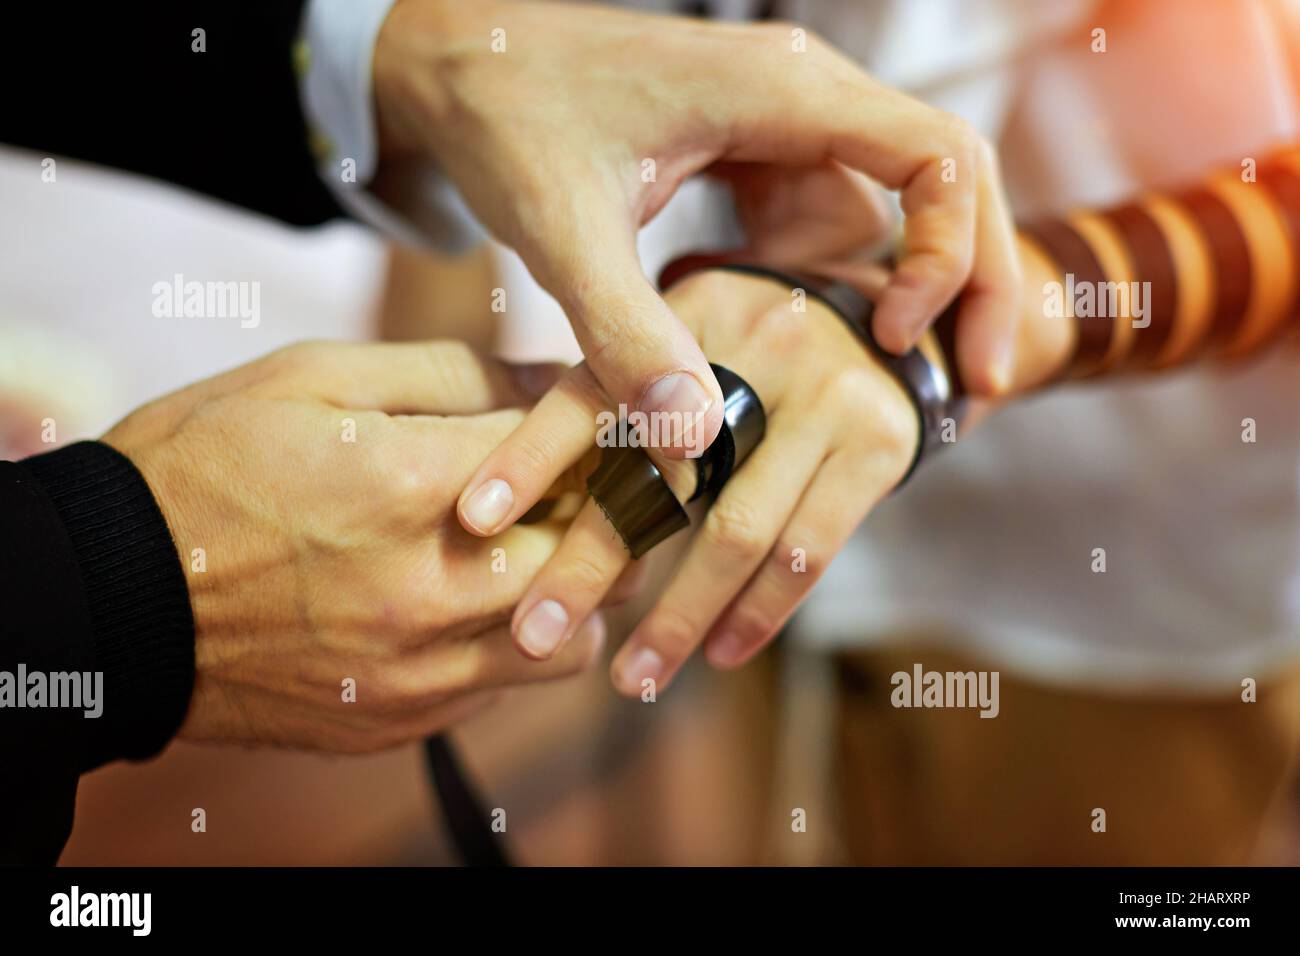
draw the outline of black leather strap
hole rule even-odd
[[[642,448],[610,446],[603,449],[600,466],[588,478],[587,486],[589,493],[621,538],[634,559],[638,559],[662,541],[689,525],[689,516],[649,456]]]
[[[640,558],[658,544],[689,525],[689,516],[647,453],[641,447],[604,447],[601,462],[586,484],[591,495],[635,558]],[[698,457],[696,486],[688,501],[715,496],[763,438],[767,416],[757,393],[742,377],[722,365],[710,364],[724,395],[723,423],[716,440]]]
[[[425,753],[428,770],[444,816],[449,834],[464,865],[476,867],[504,867],[512,865],[502,841],[492,829],[482,802],[461,766],[446,735],[438,734],[425,741]]]
[[[717,496],[736,468],[743,463],[764,437],[766,426],[766,412],[756,391],[739,375],[722,365],[710,363],[724,396],[724,418],[722,428],[714,442],[697,461],[698,477],[695,491],[689,500],[693,501],[705,495]]]

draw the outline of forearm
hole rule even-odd
[[[1215,173],[1193,187],[1170,194],[1149,194],[1110,210],[1076,210],[1061,219],[1030,224],[1021,231],[1020,244],[1025,283],[1015,385],[1019,391],[1063,380],[1172,369],[1200,359],[1236,359],[1277,343],[1293,327],[1300,295],[1300,152],[1284,151],[1261,162],[1254,182],[1239,168]]]

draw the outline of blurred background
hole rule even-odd
[[[1291,347],[1246,366],[1068,389],[1009,409],[876,511],[780,642],[743,671],[720,674],[697,660],[653,706],[617,698],[602,667],[565,683],[519,690],[453,735],[489,806],[507,810],[507,837],[519,861],[534,864],[1191,864],[1300,862],[1300,800],[1295,775],[1300,723],[1300,360]],[[141,402],[300,339],[460,337],[516,360],[578,357],[564,318],[508,251],[491,245],[457,259],[390,245],[354,222],[299,232],[158,184],[59,159],[56,184],[41,182],[41,155],[0,149],[0,453],[9,458],[46,451],[43,421],[54,419],[57,445],[97,435]],[[1021,216],[1115,201],[1149,187],[1168,187],[1297,137],[1294,4],[1272,0],[1132,0],[1122,3],[923,0],[907,4],[805,0],[777,13],[813,27],[883,79],[969,118],[1002,146],[1007,187]],[[107,767],[83,778],[66,864],[414,864],[454,862],[417,747],[349,758],[175,743],[156,761]],[[649,274],[672,255],[734,237],[724,197],[705,183],[690,183],[641,237]],[[975,711],[894,709],[889,676],[920,663],[927,670],[999,670],[1000,716],[983,721]],[[151,287],[180,273],[186,278],[260,282],[262,322],[153,317]],[[1091,575],[1087,557],[1100,542],[1121,560],[1119,573]],[[1234,424],[1252,415],[1266,437],[1244,457]],[[613,620],[611,648],[638,618],[635,602]],[[1089,49],[1098,25],[1110,40],[1104,58]],[[490,311],[493,288],[507,288],[507,312]],[[1240,700],[1245,677],[1259,681],[1256,703]],[[191,810],[206,810],[207,832],[191,832]],[[654,558],[661,578],[682,542]],[[1094,808],[1106,809],[1107,831],[1093,830]],[[720,5],[719,15],[746,16],[739,3]]]

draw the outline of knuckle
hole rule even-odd
[[[381,717],[392,717],[404,714],[413,708],[416,695],[411,685],[410,677],[405,673],[405,669],[391,662],[369,665],[357,679],[358,701],[362,701],[368,714]]]
[[[589,412],[604,408],[610,403],[599,381],[592,372],[588,364],[584,363],[573,367],[561,376],[552,389],[556,393],[585,418]],[[592,422],[593,434],[595,429],[594,416]]]
[[[450,609],[454,602],[463,608],[465,601],[453,602],[427,575],[413,572],[404,575],[397,575],[394,580],[382,585],[388,593],[379,627],[387,634],[397,635],[404,647],[416,646],[460,623]]]
[[[318,365],[330,355],[331,344],[322,340],[306,340],[285,346],[272,353],[267,359],[278,368],[287,371],[298,371],[310,369]]]
[[[942,127],[945,139],[949,146],[963,158],[972,159],[979,155],[979,144],[982,137],[973,125],[963,118],[954,114],[943,114]]]
[[[646,623],[647,642],[661,653],[669,664],[682,660],[690,654],[702,636],[702,628],[679,609],[671,607],[661,607],[653,613],[652,617]]]
[[[800,533],[796,530],[783,539],[771,556],[770,566],[776,577],[776,581],[781,591],[793,596],[803,591],[820,577],[830,562],[825,550],[814,545],[815,535]],[[798,569],[796,573],[796,558]]]
[[[467,343],[455,340],[437,340],[423,344],[418,353],[422,358],[434,385],[442,385],[441,394],[454,395],[466,393],[481,377],[484,361],[481,355]]]
[[[417,596],[412,599],[412,620],[414,624],[412,630],[416,635],[425,636],[438,635],[461,623],[451,609],[452,605],[438,589],[429,586],[428,581],[423,581]]]
[[[884,455],[891,460],[910,460],[919,439],[919,426],[916,410],[911,401],[900,389],[896,388],[886,401],[879,403],[880,412],[873,420],[871,450]]]
[[[826,385],[826,396],[837,413],[845,413],[855,409],[872,408],[879,403],[885,393],[880,377],[872,366],[855,365],[851,367],[841,369],[829,376]]]
[[[768,643],[778,632],[780,624],[765,613],[752,609],[738,611],[729,622],[729,629],[737,635],[746,647],[755,648]]]
[[[753,331],[764,346],[783,352],[798,346],[806,337],[809,327],[806,315],[795,311],[793,297],[781,304],[772,306],[759,312],[755,319]],[[805,302],[808,302],[807,290],[804,290]]]
[[[710,544],[736,560],[750,560],[762,553],[764,546],[762,535],[762,523],[756,510],[750,505],[739,500],[721,500],[708,512],[705,522],[705,533]]]
[[[927,255],[919,261],[914,259],[906,263],[904,269],[896,273],[896,277],[914,287],[931,287],[942,290],[949,295],[957,293],[968,277],[973,267],[975,251],[971,237],[954,230],[945,230],[942,234],[929,237],[922,251]]]
[[[446,469],[446,442],[416,442],[411,440],[412,430],[381,412],[348,412],[357,422],[357,426],[376,439],[365,447],[370,457],[365,466],[373,473],[376,496],[387,504],[412,504],[427,510],[431,501],[441,501],[460,490],[440,487],[439,477]]]
[[[471,345],[464,341],[456,339],[435,339],[424,343],[424,354],[429,361],[438,366],[445,365],[454,368],[463,363],[477,363],[480,359],[480,355]]]
[[[420,699],[424,702],[456,696],[477,688],[482,679],[484,667],[480,646],[471,640],[459,644],[448,653],[439,656],[436,666],[424,668],[418,676],[420,683]]]
[[[863,477],[864,482],[862,494],[868,498],[853,502],[855,506],[872,505],[902,478],[914,455],[919,436],[919,429],[916,412],[910,401],[901,391],[879,404],[871,426],[846,442],[846,455],[854,467]]]
[[[591,599],[601,596],[611,585],[615,575],[610,570],[589,554],[576,551],[564,556],[563,564],[558,572],[562,576],[564,584],[564,593],[583,598],[585,603],[590,603]]]
[[[527,486],[538,475],[549,475],[555,470],[560,454],[560,449],[554,436],[534,428],[516,442],[510,450],[509,467],[512,487]]]
[[[724,303],[735,298],[736,276],[723,269],[709,268],[691,274],[672,290],[675,302],[684,299],[692,303],[715,304]]]
[[[387,498],[397,503],[411,503],[426,502],[432,499],[437,491],[434,471],[414,461],[403,461],[389,464],[385,470]]]

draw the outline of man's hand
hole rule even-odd
[[[488,542],[466,535],[452,513],[456,497],[475,467],[520,421],[533,396],[509,367],[479,357],[460,344],[349,345],[320,343],[294,346],[146,405],[113,428],[103,439],[133,460],[160,503],[185,567],[195,616],[197,675],[194,697],[180,736],[198,739],[274,744],[344,752],[372,750],[428,735],[480,707],[502,686],[569,675],[594,659],[604,636],[599,614],[589,615],[572,647],[541,666],[517,653],[504,623],[531,578],[555,549],[563,529],[552,525],[520,526]]]
[[[1000,197],[992,154],[966,124],[877,83],[815,36],[800,37],[790,24],[734,25],[557,4],[438,0],[399,0],[381,30],[373,59],[382,166],[411,155],[434,158],[497,237],[517,249],[536,278],[565,307],[594,376],[615,402],[644,412],[703,413],[703,440],[711,443],[722,421],[721,395],[698,343],[646,280],[636,255],[636,230],[664,206],[684,178],[714,166],[737,182],[750,224],[763,222],[752,209],[755,191],[833,186],[840,216],[821,236],[815,215],[805,215],[799,243],[785,243],[783,253],[838,261],[850,256],[864,236],[841,228],[845,219],[878,222],[876,204],[849,171],[901,192],[906,234],[902,259],[878,297],[875,332],[884,347],[905,352],[963,287],[962,368],[969,389],[996,393],[1007,386],[1019,288],[1010,221]],[[464,516],[473,530],[488,535],[523,513],[515,482],[526,481],[533,462],[508,456],[472,490]],[[765,176],[737,177],[737,165],[774,171]],[[686,455],[680,443],[666,455]]]

